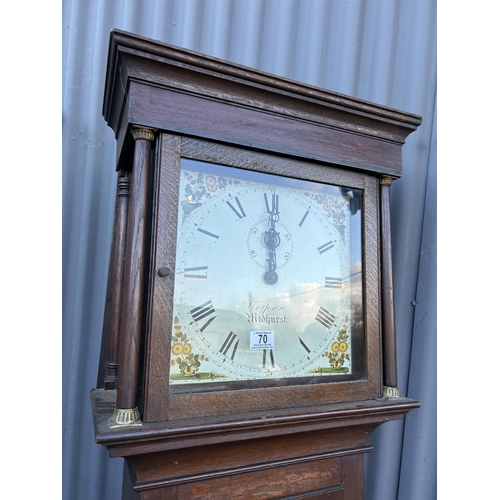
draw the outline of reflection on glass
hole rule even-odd
[[[316,183],[182,159],[180,189],[170,384],[325,376],[332,377],[359,376],[362,354],[363,334],[361,240],[361,214],[362,194],[360,190]]]

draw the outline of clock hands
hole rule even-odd
[[[279,196],[273,193],[272,198],[272,207],[269,213],[269,217],[270,225],[269,230],[265,232],[264,241],[269,250],[268,269],[264,275],[264,281],[268,284],[275,284],[278,280],[278,275],[276,271],[277,266],[276,261],[276,254],[275,250],[281,242],[279,234],[275,229],[275,225],[279,218]]]

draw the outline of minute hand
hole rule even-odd
[[[273,194],[272,203],[272,209],[269,216],[270,224],[269,230],[265,232],[264,241],[269,250],[268,269],[264,275],[264,281],[268,284],[275,284],[278,280],[278,275],[276,272],[277,265],[276,264],[276,254],[275,250],[279,245],[281,240],[279,234],[275,229],[275,225],[279,218],[278,195]]]

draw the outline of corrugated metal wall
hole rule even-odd
[[[122,459],[108,459],[106,448],[95,445],[88,392],[95,386],[105,294],[115,188],[115,141],[101,114],[109,31],[115,27],[311,84],[422,115],[424,124],[410,137],[403,149],[403,177],[392,186],[396,304],[398,339],[399,382],[402,393],[422,402],[422,408],[414,411],[403,421],[387,423],[377,429],[372,440],[376,449],[367,456],[367,500],[431,500],[436,498],[436,275],[436,0],[66,0],[63,4],[63,380],[63,500],[116,500],[120,499]]]

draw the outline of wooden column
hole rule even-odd
[[[113,277],[115,264],[114,259],[116,239],[116,231],[118,215],[118,199],[117,194],[118,190],[119,176],[117,179],[117,188],[115,196],[114,217],[113,222],[110,253],[108,269],[106,295],[103,319],[102,328],[100,354],[97,381],[97,388],[104,388],[107,375],[107,364],[111,354],[110,353],[111,348],[109,343],[111,307],[113,302]]]
[[[383,176],[380,182],[381,224],[381,252],[382,274],[381,278],[382,292],[382,331],[383,353],[383,365],[384,397],[401,397],[397,385],[397,364],[396,341],[395,314],[394,304],[393,273],[391,231],[391,213],[390,190],[393,178],[389,176]]]
[[[127,219],[130,182],[129,173],[121,170],[118,176],[118,182],[116,196],[114,222],[111,254],[105,317],[106,322],[105,326],[107,343],[107,353],[103,383],[106,390],[116,390],[116,384],[118,367],[119,333],[123,279],[123,265],[125,257],[126,225]]]
[[[112,418],[112,425],[141,425],[137,402],[142,320],[142,306],[145,280],[146,240],[146,227],[147,223],[149,176],[150,166],[151,144],[154,140],[155,134],[153,130],[141,127],[133,127],[132,136],[135,142],[134,160],[131,175],[130,198],[128,206],[125,260],[128,266],[124,269],[123,282],[124,293],[121,302],[121,314],[118,365],[116,408]]]

